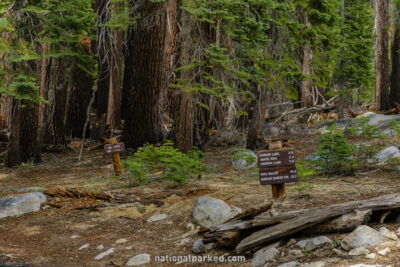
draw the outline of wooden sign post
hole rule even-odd
[[[112,154],[114,169],[117,176],[120,176],[122,172],[122,166],[120,158],[120,153],[124,152],[125,150],[125,148],[124,143],[118,143],[117,139],[116,138],[113,138],[109,139],[109,144],[105,145],[104,148],[104,153],[107,154]]]
[[[266,185],[271,184],[272,188],[273,199],[278,200],[284,201],[286,197],[285,183],[297,181],[297,170],[295,164],[295,153],[293,149],[286,150],[282,150],[282,146],[281,141],[275,141],[270,146],[270,148],[277,149],[281,149],[281,150],[276,150],[260,151],[258,154],[258,161],[260,180],[260,185]]]

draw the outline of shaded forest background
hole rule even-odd
[[[0,72],[1,114],[9,141],[4,162],[10,167],[29,161],[41,162],[42,145],[66,146],[72,138],[99,138],[120,135],[127,146],[135,149],[146,143],[158,144],[169,137],[182,152],[188,152],[194,146],[205,147],[210,140],[210,130],[220,131],[238,129],[247,131],[247,148],[255,149],[263,145],[262,128],[266,121],[279,117],[282,113],[294,109],[333,105],[337,111],[337,119],[343,118],[350,108],[372,104],[377,111],[387,111],[400,106],[400,1],[378,0],[369,1],[357,0],[169,0],[141,0],[137,1],[121,0],[65,0],[4,1],[0,3]]]

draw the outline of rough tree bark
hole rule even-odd
[[[123,30],[116,30],[113,34],[113,45],[111,49],[111,58],[110,71],[109,82],[110,80],[109,89],[108,103],[106,124],[109,125],[110,129],[121,129],[121,93],[122,75],[123,53]],[[118,9],[122,3],[113,3],[113,8]]]
[[[251,102],[251,108],[249,116],[249,127],[247,135],[246,148],[252,150],[260,148],[265,141],[264,141],[262,132],[262,128],[264,124],[264,119],[265,95],[266,93],[260,85],[256,86],[253,92],[253,98]]]
[[[400,104],[400,47],[400,21],[399,12],[394,3],[393,5],[394,21],[392,29],[391,52],[392,69],[391,72],[391,79],[390,96],[391,106],[395,106]]]
[[[82,138],[83,131],[84,125],[86,121],[86,115],[87,107],[90,101],[92,90],[93,80],[91,76],[79,67],[76,61],[73,67],[72,67],[69,80],[67,97],[64,121],[66,128],[66,135],[74,137]]]
[[[96,100],[97,116],[99,119],[102,115],[107,113],[108,100],[109,92],[110,80],[108,55],[110,50],[109,47],[110,39],[108,31],[104,30],[104,27],[98,27],[97,33],[100,39],[96,43],[96,48],[98,55],[98,74],[97,85]],[[106,0],[96,0],[95,8],[98,16],[98,24],[105,24],[109,18],[106,16],[107,12],[103,12],[107,2]]]
[[[65,73],[66,73],[66,69],[64,59],[60,58],[53,58],[49,60],[47,74],[45,85],[45,98],[49,101],[44,110],[44,114],[43,141],[44,144],[61,145],[65,145],[65,136],[64,113],[66,107],[65,103],[67,96],[67,85]]]
[[[186,153],[192,148],[193,144],[193,134],[194,104],[194,93],[190,92],[184,92],[184,91],[180,93],[177,113],[174,119],[175,123],[173,133],[174,131],[174,141],[177,146],[181,151]],[[181,40],[180,55],[179,54],[180,65],[183,66],[190,64],[191,60],[190,55],[192,38],[191,37],[191,33],[194,22],[192,17],[187,11],[182,11],[182,27],[180,39]],[[192,72],[190,71],[186,71],[180,74],[180,79],[190,79]]]
[[[165,80],[164,59],[165,39],[167,27],[167,22],[166,11],[164,7],[164,3],[156,3],[149,1],[144,1],[138,9],[138,12],[142,15],[142,19],[131,27],[131,33],[128,43],[129,54],[126,59],[125,66],[123,90],[123,96],[126,100],[125,109],[126,116],[123,134],[123,139],[128,147],[136,148],[142,145],[146,142],[153,143],[160,142],[161,116],[160,101]]]
[[[389,49],[389,30],[390,26],[389,11],[389,0],[376,0],[375,2],[376,30],[377,34],[376,47],[376,58],[375,62],[376,74],[376,110],[382,111],[390,109],[389,93],[390,81],[390,72]]]

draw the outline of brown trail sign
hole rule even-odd
[[[107,154],[112,154],[113,160],[114,169],[117,176],[120,176],[122,172],[122,166],[119,153],[125,152],[125,147],[124,143],[118,143],[117,139],[116,138],[112,138],[108,140],[110,144],[106,144],[104,147],[104,153]]]
[[[272,188],[273,198],[276,199],[284,200],[286,196],[285,183],[297,181],[297,172],[295,164],[296,161],[295,156],[295,151],[292,149],[288,150],[278,150],[260,151],[258,154],[258,161],[260,181],[260,185],[267,185],[271,184]],[[282,148],[282,141],[276,141],[271,144],[273,148],[274,147]]]

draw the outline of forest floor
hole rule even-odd
[[[123,176],[119,178],[114,176],[110,157],[104,156],[101,149],[83,153],[83,159],[79,162],[77,152],[44,154],[43,163],[36,165],[29,164],[13,169],[0,168],[0,197],[17,195],[20,189],[30,187],[39,187],[44,190],[60,186],[95,191],[105,191],[116,196],[130,196],[142,201],[135,203],[114,203],[102,200],[86,198],[77,199],[53,197],[40,211],[17,216],[0,219],[0,263],[15,264],[29,264],[43,266],[123,266],[132,257],[141,253],[149,253],[152,257],[166,255],[175,256],[192,254],[191,249],[192,243],[199,238],[197,232],[187,230],[187,224],[191,222],[191,211],[195,201],[199,196],[207,195],[221,199],[243,210],[270,202],[272,198],[271,187],[259,185],[257,169],[238,172],[232,168],[231,160],[233,148],[212,147],[206,153],[204,161],[209,167],[207,173],[200,179],[195,179],[186,185],[173,187],[162,181],[151,181],[148,187],[129,187],[127,178]],[[321,177],[306,181],[314,186],[306,192],[298,192],[300,182],[287,184],[287,201],[275,207],[277,211],[300,209],[374,197],[381,195],[400,192],[400,173],[383,169],[379,169],[349,177],[326,178]],[[346,266],[358,263],[400,265],[400,255],[396,252],[390,254],[394,257],[378,257],[374,260],[368,260],[361,256],[353,258],[338,258],[329,251],[319,250],[314,252],[307,253],[301,258],[295,258],[300,262],[324,261],[330,266]],[[293,138],[292,144],[300,160],[317,148],[316,136],[305,137],[299,136]],[[168,214],[165,220],[150,223],[146,220],[154,214]],[[94,260],[98,254],[114,247],[114,252],[100,260]],[[287,255],[268,266],[276,266],[280,263],[292,260]],[[249,261],[243,263],[229,263],[228,266],[252,266]],[[327,235],[334,241],[343,238],[345,234]],[[400,223],[391,223],[385,227],[391,230],[396,230]],[[159,266],[171,266],[175,263],[156,264],[153,257],[150,265]],[[212,251],[207,254],[222,255],[228,251]],[[89,244],[88,248],[78,250],[84,244]],[[196,264],[182,264],[178,266],[196,266]],[[371,226],[378,229],[381,225],[376,224]],[[100,245],[104,246],[103,250],[96,249]]]

